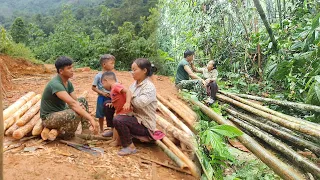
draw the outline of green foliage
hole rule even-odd
[[[10,33],[12,38],[14,42],[19,43],[26,43],[28,38],[28,31],[26,26],[23,20],[19,17],[18,18],[17,17],[11,27]]]

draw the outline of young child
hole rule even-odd
[[[112,103],[106,103],[105,106],[114,107],[116,112],[116,116],[132,116],[133,112],[131,106],[131,101],[132,95],[130,91],[120,83],[117,83],[115,74],[112,72],[104,72],[102,76],[102,82],[103,86],[105,89],[110,91],[111,99]],[[110,143],[111,146],[117,146],[121,145],[120,139],[118,134],[114,127],[113,132],[113,137],[111,142]]]
[[[102,84],[101,81],[102,74],[105,72],[110,72],[114,70],[115,61],[115,57],[113,55],[109,54],[105,54],[100,57],[100,64],[103,70],[96,75],[92,84],[92,90],[98,93],[97,103],[96,108],[96,118],[99,118],[100,133],[104,136],[107,137],[111,137],[112,135],[112,129],[111,131],[103,132],[104,117],[106,116],[107,126],[113,128],[112,123],[114,112],[114,108],[109,108],[108,113],[104,113],[104,102],[109,100],[111,102],[110,91],[105,89]]]

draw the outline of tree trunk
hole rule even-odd
[[[37,93],[32,92],[31,92],[27,93],[27,94],[23,96],[11,105],[6,109],[3,112],[3,116],[4,120],[8,119],[9,117],[17,111],[25,104],[33,98],[36,94]]]
[[[182,169],[184,169],[184,170],[188,168],[186,164],[178,157],[164,144],[159,140],[157,140],[156,143],[168,156],[171,159]]]
[[[200,178],[201,174],[200,170],[199,169],[195,164],[195,163],[190,160],[180,149],[176,147],[174,143],[170,141],[167,137],[164,137],[162,140],[162,142],[168,146],[170,150],[172,150],[181,160],[185,162],[188,167],[189,168],[192,175],[197,178]]]
[[[269,133],[282,138],[283,139],[289,141],[297,146],[307,148],[314,153],[319,157],[320,157],[320,147],[315,144],[300,138],[291,134],[277,129],[273,127],[258,121],[246,115],[239,112],[233,110],[229,108],[227,108],[226,111],[233,116],[240,118],[257,127]]]
[[[242,136],[237,137],[242,144],[248,149],[263,162],[272,169],[277,174],[282,178],[288,180],[298,180],[305,179],[302,173],[295,171],[296,168],[283,162],[277,158],[277,157],[267,150],[251,137],[244,133]],[[203,112],[207,115],[213,120],[220,124],[225,124],[230,125],[236,127],[234,124],[229,121],[225,120],[221,115],[219,115],[203,104],[201,102],[197,101],[191,99],[190,101],[195,105],[199,106],[202,112]]]
[[[192,149],[194,153],[195,151],[196,146],[195,142],[195,138],[194,140],[193,137],[189,136],[182,131],[171,124],[161,117],[157,115],[157,123],[162,129],[171,134],[177,139],[181,142],[188,146],[191,150]]]
[[[257,137],[261,139],[277,150],[281,152],[286,156],[289,158],[298,165],[304,169],[308,172],[310,172],[317,177],[320,178],[320,167],[310,161],[296,152],[285,144],[278,140],[277,140],[268,134],[246,123],[242,122],[242,121],[231,116],[229,116],[229,119],[241,126],[243,128],[249,131]]]
[[[39,120],[40,118],[40,113],[39,113],[35,115],[28,123],[14,131],[12,136],[16,139],[20,139],[29,133],[34,127]]]
[[[176,123],[181,129],[189,135],[194,136],[193,132],[179,119],[166,107],[159,101],[158,102],[158,108],[164,115],[168,115],[172,121]]]
[[[21,118],[17,120],[16,124],[21,127],[25,125],[27,123],[39,112],[40,108],[41,100],[39,100],[36,104],[29,109]]]
[[[40,118],[35,125],[32,130],[32,134],[33,136],[37,136],[41,134],[42,130],[43,130],[42,119]]]
[[[262,7],[259,0],[253,0],[255,6],[265,26],[271,40],[273,44],[273,47],[276,51],[277,49],[277,41],[276,41],[272,30],[269,23],[266,18],[266,16]]]
[[[320,132],[320,125],[315,123],[301,119],[296,118],[279,112],[273,110],[266,107],[249,101],[232,94],[220,91],[220,93],[221,93],[232,98],[233,99],[246,104],[260,110],[271,114],[286,120],[289,121],[305,126],[318,131]]]
[[[284,100],[275,100],[275,99],[259,97],[250,95],[242,94],[235,94],[238,96],[244,98],[260,101],[272,104],[281,105],[279,106],[284,106],[292,108],[299,110],[306,111],[312,111],[320,113],[320,106],[313,105],[300,103],[286,101]]]
[[[313,136],[316,137],[320,138],[320,133],[319,131],[314,129],[310,129],[310,128],[294,122],[289,121],[289,122],[279,117],[269,114],[265,112],[252,107],[237,101],[223,95],[219,94],[218,93],[216,97],[220,100],[230,103],[243,109],[257,115],[268,119],[278,124],[293,130],[299,131]]]

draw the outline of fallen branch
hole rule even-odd
[[[237,137],[242,144],[248,149],[263,162],[272,169],[277,174],[284,179],[297,180],[304,179],[304,177],[302,173],[296,171],[294,167],[285,163],[280,160],[274,155],[267,150],[251,137],[244,133],[242,136]],[[236,127],[234,124],[229,121],[225,120],[222,116],[219,115],[203,104],[201,102],[190,99],[191,103],[200,107],[201,111],[207,115],[210,118],[215,121],[219,124],[225,124],[230,125]]]

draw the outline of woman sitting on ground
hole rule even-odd
[[[139,58],[134,61],[132,65],[132,76],[135,81],[129,88],[132,94],[131,104],[133,108],[133,116],[116,116],[113,121],[114,126],[118,133],[123,147],[117,154],[123,156],[133,154],[137,152],[136,148],[132,141],[132,137],[142,137],[147,140],[158,140],[163,138],[164,134],[160,131],[156,131],[156,114],[157,106],[156,89],[154,85],[149,78],[152,74],[152,68],[151,64],[148,60],[143,58]]]

